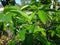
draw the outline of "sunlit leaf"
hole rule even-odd
[[[47,15],[44,11],[40,10],[39,12],[38,10],[38,15],[40,20],[41,20],[43,24],[46,24],[47,20]]]
[[[22,10],[28,7],[30,5],[26,5],[22,7],[21,6],[21,10]]]

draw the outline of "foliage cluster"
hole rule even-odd
[[[8,36],[7,41],[8,39],[8,45],[19,45],[17,44],[22,45],[60,45],[60,13],[58,12],[60,12],[58,9],[57,11],[54,9],[50,9],[49,6],[50,8],[50,4],[45,5],[47,4],[44,5],[40,3],[38,4],[37,2],[35,3],[36,2],[29,4],[31,5],[26,5],[22,7],[15,6],[11,6],[9,5],[5,7],[3,12],[1,13],[0,14],[0,33],[3,33],[4,35],[4,30],[6,32],[10,30],[10,32],[8,32]],[[25,10],[26,11],[29,13],[31,14],[26,14]],[[5,41],[7,42],[6,39]]]

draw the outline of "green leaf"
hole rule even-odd
[[[50,30],[48,31],[51,35],[52,38],[55,34],[55,31],[54,30]]]
[[[43,33],[41,34],[45,36],[46,36],[46,32],[44,28],[40,28],[39,26],[36,26],[34,32],[34,33],[39,32]]]
[[[48,15],[48,17],[52,20],[53,19],[52,15]]]
[[[56,34],[56,37],[57,35],[60,39],[60,34]]]
[[[41,20],[43,24],[46,24],[47,20],[47,15],[44,11],[40,10],[39,12],[38,10],[38,15],[40,20]]]
[[[12,17],[11,13],[6,13],[8,14],[0,14],[0,22],[6,22],[4,23],[11,22],[12,22]]]
[[[4,22],[6,23],[10,22],[11,24],[12,20],[12,14],[10,13],[8,13],[4,15]]]
[[[35,28],[35,25],[27,25],[29,26],[25,26],[26,30],[30,31],[29,32],[29,33],[33,33]]]
[[[0,22],[4,22],[3,17],[4,19],[4,14],[0,13]]]
[[[22,10],[28,7],[30,5],[26,5],[22,7],[21,6],[21,10]]]
[[[23,11],[15,10],[11,10],[10,12],[20,15],[24,17],[26,21],[29,21],[29,16],[25,13]]]
[[[15,40],[11,40],[11,42],[10,40],[8,44],[11,45],[15,45],[16,44]]]
[[[20,38],[23,42],[25,39],[25,35],[26,31],[27,30],[24,29],[20,30],[19,34],[20,36]]]
[[[49,43],[49,42],[46,37],[42,36],[39,34],[35,33],[35,35],[38,41],[39,40],[42,44],[43,45],[48,45]]]
[[[15,28],[11,23],[10,25],[10,30],[14,31],[15,29]]]
[[[11,6],[9,5],[5,7],[3,12],[6,13],[10,11],[11,10],[17,10],[16,6]]]
[[[29,7],[31,7],[31,9],[36,10],[38,8],[36,7],[38,6],[34,5]]]
[[[29,22],[31,22],[31,21],[34,17],[36,13],[37,12],[33,12],[29,17]]]

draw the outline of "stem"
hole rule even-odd
[[[58,10],[58,0],[55,0],[55,6],[56,4],[55,9]]]

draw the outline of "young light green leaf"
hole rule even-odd
[[[26,5],[22,7],[21,6],[21,10],[22,10],[28,7],[30,5]]]

